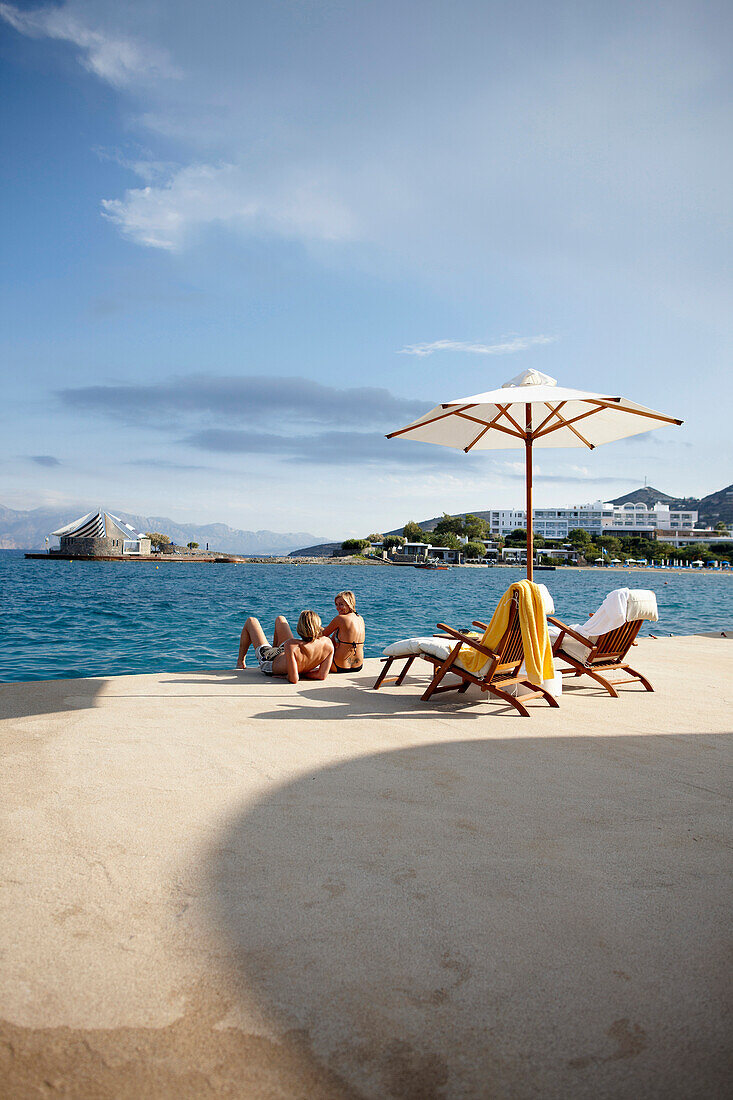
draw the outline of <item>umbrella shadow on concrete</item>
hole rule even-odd
[[[719,771],[729,736],[668,736],[516,738],[421,745],[352,759],[294,779],[231,818],[212,850],[206,886],[211,902],[210,916],[222,939],[222,964],[275,1021],[286,1048],[292,1035],[310,1058],[362,1097],[426,1100],[449,1097],[723,1096],[728,1070],[723,1019],[727,988],[724,938],[727,902],[721,870],[723,794]]]
[[[7,719],[16,719],[45,714],[65,713],[94,707],[107,682],[104,678],[90,679],[79,678],[68,680],[37,681],[10,683],[0,685],[0,721]]]

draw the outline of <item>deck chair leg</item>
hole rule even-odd
[[[541,694],[551,707],[559,708],[559,704],[556,698],[546,689],[540,686],[535,685],[528,681],[523,681],[523,686],[530,688],[533,692],[537,692]]]
[[[621,666],[622,669],[635,677],[640,681],[647,691],[654,692],[654,689],[648,680],[637,671],[627,665]]]
[[[374,685],[373,690],[378,690],[383,682],[395,658],[390,657],[386,661]]]
[[[428,687],[421,697],[421,701],[428,701],[437,688],[445,673],[439,668],[435,670],[435,671]]]
[[[443,663],[436,667],[433,677],[428,687],[420,699],[423,701],[428,701],[432,695],[437,689],[440,682],[448,671],[449,672],[453,663],[461,647],[460,642],[451,652],[448,657]]]
[[[600,675],[587,668],[584,672],[608,691],[613,698],[618,698],[618,694],[612,684],[607,681]]]
[[[519,713],[522,717],[530,717],[528,710],[521,704],[517,698],[502,690],[493,686],[487,685],[487,689],[491,694],[495,695],[513,706]]]
[[[409,670],[417,655],[411,655],[405,664],[403,669],[398,677],[395,682],[395,686],[400,686],[403,682]]]

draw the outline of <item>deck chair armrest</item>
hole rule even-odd
[[[558,640],[559,642],[564,633],[585,645],[590,650],[594,649],[596,643],[592,642],[587,638],[581,635],[565,624],[549,614],[546,619],[561,630],[561,634]]]
[[[438,623],[437,628],[444,632],[443,636],[451,638],[459,639],[462,641],[467,640],[466,635],[442,623]]]
[[[481,644],[473,638],[449,627],[445,624],[440,623],[436,626],[446,632],[448,637],[453,638],[470,647],[478,651],[488,658],[496,658],[497,654]]]
[[[473,620],[472,625],[480,628],[484,630],[488,629],[488,625],[484,623],[479,621],[474,621]]]

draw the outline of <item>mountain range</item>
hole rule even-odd
[[[166,517],[140,515],[109,509],[112,513],[130,524],[140,532],[163,532],[176,544],[183,545],[192,541],[198,542],[202,548],[208,544],[212,550],[252,556],[286,554],[304,543],[322,541],[324,537],[301,531],[282,533],[265,530],[254,531],[234,529],[223,523],[200,525],[177,522]],[[17,549],[36,550],[45,548],[45,538],[53,531],[77,518],[77,514],[55,508],[39,508],[27,511],[14,510],[0,505],[0,549]]]
[[[281,533],[265,530],[254,531],[235,529],[223,523],[200,525],[177,522],[166,517],[140,515],[124,512],[111,511],[140,531],[158,531],[168,535],[174,543],[181,545],[195,541],[214,550],[245,555],[280,555],[294,553],[324,555],[341,546],[339,542],[328,542],[321,536],[301,531]],[[0,505],[0,549],[43,550],[48,533],[76,519],[68,509],[41,508],[25,511],[11,509]],[[649,506],[657,502],[666,503],[675,508],[698,510],[700,527],[713,527],[721,521],[733,527],[733,484],[699,499],[674,497],[652,487],[643,487],[613,499],[612,504],[643,503]],[[438,516],[421,521],[419,525],[426,532],[432,531],[442,517]],[[476,510],[473,514],[484,519],[489,518],[489,511]],[[401,534],[403,528],[399,528],[384,534]]]

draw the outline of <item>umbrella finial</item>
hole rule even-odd
[[[503,384],[502,388],[512,388],[520,386],[557,386],[557,381],[551,377],[541,372],[534,369],[530,369],[521,373],[511,380]]]

